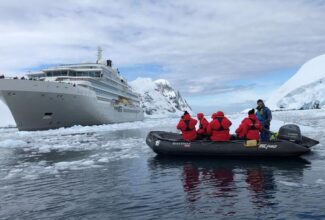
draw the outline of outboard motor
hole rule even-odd
[[[287,140],[291,142],[298,143],[298,144],[302,143],[302,137],[301,132],[299,126],[298,126],[294,124],[288,124],[281,127],[280,127],[278,135],[278,139]]]

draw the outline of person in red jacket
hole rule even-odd
[[[197,120],[192,118],[191,118],[190,114],[186,111],[185,110],[184,114],[179,122],[177,126],[177,129],[181,130],[183,139],[187,141],[192,141],[196,139],[197,137],[197,133],[195,127],[197,123]]]
[[[213,120],[209,123],[207,130],[208,134],[212,135],[211,136],[210,138],[211,140],[212,141],[228,141],[230,138],[229,129],[232,124],[232,122],[226,117],[225,117],[223,112],[222,111],[218,111],[218,112],[213,114],[212,117]]]
[[[248,117],[243,120],[240,125],[236,130],[236,133],[239,138],[243,138],[249,140],[259,140],[260,137],[261,125],[255,114],[255,110],[253,109],[251,109],[248,113]]]
[[[197,130],[198,138],[198,139],[202,139],[208,136],[207,129],[207,128],[209,124],[209,123],[206,118],[205,118],[203,113],[199,113],[198,112],[197,117],[199,121],[199,129]]]

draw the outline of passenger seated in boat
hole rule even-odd
[[[218,111],[218,112],[213,114],[212,117],[213,120],[209,123],[207,130],[207,132],[210,136],[211,134],[210,140],[213,141],[228,141],[230,138],[229,129],[232,124],[232,122],[226,117],[225,117],[223,112],[222,111]]]
[[[255,110],[253,109],[251,109],[248,113],[248,117],[243,120],[240,125],[235,131],[238,137],[243,139],[250,140],[259,140],[260,137],[261,125],[255,114]]]
[[[199,113],[198,112],[197,117],[199,121],[199,129],[197,131],[197,139],[203,139],[207,137],[208,137],[207,128],[209,124],[209,123],[206,118],[205,118],[203,113]]]
[[[186,111],[185,110],[184,114],[179,122],[177,126],[177,129],[181,130],[182,134],[182,138],[187,141],[192,141],[196,139],[197,137],[197,133],[195,127],[197,123],[197,120],[192,118],[191,118],[190,114]]]

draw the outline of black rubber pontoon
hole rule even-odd
[[[180,134],[161,131],[151,131],[146,138],[146,142],[151,149],[156,153],[160,155],[170,155],[193,156],[210,156],[233,157],[293,157],[302,155],[310,152],[310,148],[320,142],[303,136],[301,136],[301,143],[296,143],[292,141],[279,139],[274,141],[262,143],[255,147],[245,147],[245,140],[233,140],[222,142],[212,142],[208,140],[198,140],[190,142],[183,140]]]

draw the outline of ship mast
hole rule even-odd
[[[102,54],[103,50],[99,45],[97,52],[97,64],[102,63]]]

